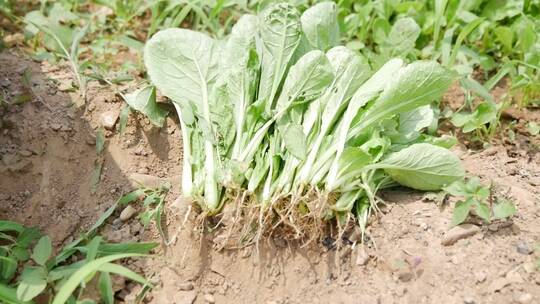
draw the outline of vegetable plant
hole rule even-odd
[[[145,44],[144,59],[150,80],[160,92],[172,100],[180,119],[183,141],[183,161],[182,190],[184,195],[193,199],[210,215],[217,214],[224,204],[240,203],[259,210],[260,219],[270,219],[274,224],[285,221],[296,228],[296,220],[305,217],[346,220],[353,214],[361,225],[380,200],[377,196],[377,190],[399,184],[421,190],[437,190],[463,177],[464,171],[457,157],[441,146],[434,132],[438,117],[437,102],[454,79],[455,74],[433,61],[420,61],[407,64],[401,59],[388,59],[374,72],[364,56],[339,44],[338,7],[332,2],[322,2],[301,13],[294,7],[286,3],[270,4],[258,15],[243,15],[233,27],[231,34],[223,40],[216,40],[202,33],[184,29],[169,29],[158,32]],[[264,226],[264,220],[257,220],[255,225]]]
[[[488,223],[495,219],[504,219],[509,218],[515,214],[516,209],[511,201],[504,199],[497,199],[495,203],[490,185],[486,186],[482,185],[477,177],[473,177],[466,181],[465,180],[457,181],[444,188],[445,192],[463,199],[456,202],[452,220],[452,225],[457,225],[465,221],[471,212],[472,212],[483,220]]]

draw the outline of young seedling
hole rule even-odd
[[[466,181],[458,181],[442,189],[449,194],[461,198],[455,205],[452,220],[452,225],[458,225],[465,221],[471,212],[489,224],[494,219],[504,219],[509,218],[515,214],[516,209],[513,203],[506,199],[498,199],[494,202],[492,186],[485,186],[481,184],[479,178],[473,177]]]

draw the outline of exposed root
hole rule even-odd
[[[287,241],[299,241],[303,247],[320,240],[326,239],[330,236],[333,243],[330,247],[341,249],[345,234],[357,222],[351,212],[346,212],[337,220],[331,220],[335,215],[331,207],[338,200],[335,194],[322,193],[319,189],[313,187],[303,193],[294,193],[289,195],[277,197],[267,204],[260,204],[256,197],[244,190],[232,190],[226,194],[226,202],[221,213],[208,222],[217,223],[206,228],[212,230],[219,228],[220,232],[214,237],[214,245],[218,250],[227,249],[238,249],[253,245],[258,249],[261,242],[277,238]]]

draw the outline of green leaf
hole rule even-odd
[[[307,148],[306,144],[305,135],[302,130],[302,127],[298,125],[293,123],[289,123],[286,128],[284,133],[282,134],[283,138],[287,151],[300,160],[304,160],[306,156],[307,152]]]
[[[0,281],[9,282],[14,276],[18,265],[17,260],[9,256],[1,256],[0,254]]]
[[[514,37],[514,33],[513,33],[512,29],[506,26],[497,26],[494,30],[495,35],[497,39],[502,45],[504,49],[508,52],[512,51]]]
[[[21,280],[17,288],[17,298],[22,301],[29,301],[36,297],[44,291],[47,285],[47,274],[45,268],[41,267],[28,267],[23,270],[23,272],[21,276]]]
[[[259,86],[259,99],[265,101],[265,113],[270,116],[277,93],[285,75],[285,72],[294,53],[300,42],[301,30],[300,14],[296,8],[290,4],[286,3],[279,3],[268,6],[260,15],[259,18],[262,53],[261,72]]]
[[[104,148],[105,143],[105,139],[104,130],[101,126],[96,132],[96,152],[99,156],[101,154]]]
[[[112,287],[112,281],[109,273],[107,272],[101,272],[98,284],[102,301],[106,304],[114,304],[114,295]]]
[[[131,112],[131,110],[130,106],[126,104],[122,109],[119,116],[119,134],[122,135],[125,131],[127,124],[130,112]]]
[[[355,137],[379,121],[397,114],[413,110],[419,107],[430,104],[433,101],[438,100],[451,84],[454,78],[454,74],[443,68],[435,62],[423,61],[417,61],[401,69],[396,73],[392,77],[379,97],[369,109],[357,121],[356,125],[351,128],[349,138]]]
[[[527,123],[527,129],[530,134],[534,136],[534,135],[538,135],[540,132],[540,125],[537,123],[533,121]]]
[[[499,219],[503,219],[511,217],[517,212],[517,210],[513,203],[509,200],[504,199],[500,202],[496,203],[493,207],[493,210],[494,218]]]
[[[468,190],[464,181],[463,180],[459,180],[443,188],[443,190],[453,196],[460,197],[466,197],[471,195],[470,191]]]
[[[83,266],[70,276],[68,280],[61,286],[53,300],[52,304],[64,304],[73,293],[78,286],[86,279],[89,274],[97,272],[103,266],[113,261],[129,257],[142,256],[135,254],[120,254],[99,258],[88,263]]]
[[[393,153],[389,155],[379,163],[366,167],[372,169],[384,169],[390,176],[394,180],[402,185],[420,190],[429,191],[438,190],[464,177],[464,170],[458,157],[446,149],[433,145],[422,143],[414,144],[398,152]]]
[[[135,110],[140,112],[145,115],[155,126],[162,127],[165,121],[166,116],[168,115],[168,111],[161,108],[156,102],[156,92],[155,87],[151,86],[147,86],[132,93],[125,95],[125,100],[128,105]]]
[[[31,258],[38,264],[42,266],[44,266],[47,261],[50,257],[52,253],[52,246],[51,239],[47,236],[43,236],[38,242],[34,248]]]
[[[381,52],[387,54],[390,58],[397,56],[401,57],[405,57],[414,49],[416,41],[420,34],[420,28],[416,22],[411,17],[407,17],[398,20],[395,22],[388,36],[384,42],[381,46]]]
[[[8,304],[30,304],[34,302],[32,302],[22,301],[18,299],[17,294],[17,290],[6,285],[2,283],[0,283],[0,302]]]
[[[98,271],[105,272],[114,273],[125,277],[131,280],[139,283],[145,285],[150,285],[148,281],[145,278],[138,274],[123,266],[117,264],[109,263],[105,263],[98,268]]]
[[[460,224],[465,221],[470,211],[472,205],[472,201],[470,200],[466,200],[468,201],[458,201],[455,205],[452,218],[452,226],[455,226]]]
[[[307,40],[313,49],[325,51],[339,44],[340,33],[338,23],[338,12],[337,5],[332,2],[321,2],[307,9],[300,18],[303,32]]]
[[[485,203],[484,203],[476,201],[474,202],[475,208],[475,213],[486,222],[489,223],[491,218],[491,211],[489,206]]]

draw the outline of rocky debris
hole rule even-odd
[[[125,241],[127,241],[131,239],[131,235],[130,231],[129,226],[127,226],[119,230],[115,230],[110,232],[106,237],[108,241],[115,243],[119,243]]]
[[[3,40],[6,46],[8,47],[12,47],[23,42],[24,42],[24,35],[21,33],[14,33],[16,34],[6,35]]]
[[[462,239],[467,238],[479,232],[480,232],[480,227],[470,224],[464,224],[462,225],[456,226],[452,228],[447,232],[444,235],[441,242],[442,245],[447,246],[452,245],[458,241]]]
[[[55,131],[59,131],[62,127],[63,126],[59,123],[54,122],[50,124],[51,129]]]
[[[528,245],[526,241],[520,240],[517,245],[516,247],[516,251],[521,254],[525,255],[529,255],[533,253],[533,248],[532,248]]]
[[[533,302],[533,296],[529,293],[523,293],[521,294],[516,296],[514,301],[520,304],[528,304]]]
[[[412,280],[414,276],[414,275],[410,269],[405,268],[399,270],[398,275],[399,280],[403,282],[408,282]]]
[[[110,110],[100,114],[100,122],[103,127],[108,130],[113,130],[117,120],[118,120],[120,112],[119,110]]]
[[[122,222],[125,222],[132,218],[137,212],[137,210],[133,207],[130,205],[127,206],[127,207],[122,210],[119,217]]]
[[[474,274],[477,283],[482,283],[486,281],[487,277],[486,273],[482,271],[480,272],[475,273],[475,276]]]
[[[177,284],[178,289],[182,291],[189,291],[194,289],[194,285],[190,282],[184,282],[186,283],[181,283]]]
[[[369,261],[370,257],[363,247],[357,250],[356,263],[356,265],[361,266],[366,266]]]
[[[4,165],[9,166],[16,164],[18,161],[19,163],[20,157],[16,154],[6,154],[2,156],[2,163],[3,161]]]
[[[465,296],[463,299],[463,303],[466,304],[474,304],[476,303],[473,297],[469,296]]]
[[[157,302],[160,303],[181,304],[190,304],[194,303],[194,302],[197,297],[197,293],[194,291],[177,291],[179,292],[175,293],[173,297],[174,299],[171,303],[170,301],[164,302]]]
[[[204,296],[204,300],[208,303],[212,304],[215,303],[215,299],[213,295],[209,294],[205,294]]]

